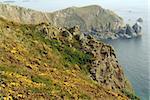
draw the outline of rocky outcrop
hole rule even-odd
[[[123,71],[121,67],[118,62],[114,49],[109,45],[107,45],[103,43],[97,41],[93,38],[89,39],[88,38],[88,43],[82,47],[85,51],[90,52],[93,56],[93,58],[90,63],[90,70],[89,70],[91,74],[92,79],[96,81],[101,84],[105,85],[107,88],[112,89],[115,91],[116,91],[127,88],[130,91],[132,91],[132,89],[128,81],[124,75]]]
[[[143,21],[143,19],[142,18],[138,18],[137,21],[137,22],[142,23]]]
[[[132,27],[137,35],[141,35],[142,29],[141,25],[139,25],[141,24],[137,22],[137,23],[132,26]]]
[[[126,24],[126,26],[118,30],[117,35],[122,38],[131,38],[139,36],[143,35],[142,34],[142,28],[140,24],[141,23],[136,22],[138,23],[136,23],[132,26],[131,26],[128,24]]]
[[[104,39],[119,39],[120,38],[129,39],[137,37],[142,36],[142,25],[138,22],[137,22],[132,26],[128,24],[127,23],[124,27],[120,27],[116,30],[112,32],[109,31],[100,33],[95,30],[93,30],[89,33],[87,34],[90,34],[94,36],[95,38],[99,40]]]

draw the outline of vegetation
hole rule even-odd
[[[132,100],[140,100],[140,98],[135,95],[136,94],[131,93],[125,89],[123,89],[122,92],[124,94]]]
[[[39,30],[41,26],[27,25],[23,25],[11,22],[4,20],[0,20],[0,35],[0,85],[0,97],[5,100],[9,100],[15,99],[13,100],[27,99],[48,100],[62,100],[60,99],[69,100],[74,99],[85,100],[92,99],[90,100],[102,98],[102,100],[107,99],[126,99],[128,98],[119,92],[114,92],[109,90],[103,87],[92,80],[86,73],[88,73],[88,66],[89,60],[93,57],[80,49],[72,46],[68,46],[65,41],[65,40],[59,33],[58,28],[48,25],[51,29],[49,33],[53,33],[55,32],[59,34],[56,38],[52,38],[45,34]],[[54,27],[56,30],[58,31],[54,31]],[[58,40],[57,37],[61,37]]]

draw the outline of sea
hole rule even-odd
[[[114,47],[120,63],[123,67],[125,74],[131,83],[135,91],[136,95],[140,97],[141,99],[142,100],[150,100],[150,73],[149,75],[150,69],[150,28],[148,27],[148,23],[150,23],[150,21],[148,17],[148,10],[134,9],[124,9],[120,10],[116,10],[114,11],[124,19],[125,23],[130,23],[128,24],[133,25],[139,17],[143,19],[142,28],[143,36],[141,37],[129,39],[124,39],[110,40],[104,41],[107,43],[113,46]]]

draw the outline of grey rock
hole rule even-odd
[[[132,27],[128,24],[126,26],[126,34],[130,36],[133,36],[134,31]]]
[[[124,38],[131,39],[129,38],[137,37],[139,34],[140,36],[140,34],[142,30],[142,28],[139,23],[136,23],[132,26],[131,26],[128,24],[126,24],[126,26],[122,28],[119,29],[116,33],[119,37]]]
[[[143,19],[142,18],[138,18],[137,21],[138,22],[142,23],[143,21]]]
[[[68,37],[72,34],[68,31],[63,31],[62,34],[64,37]]]
[[[138,33],[136,34],[141,33],[142,29],[143,28],[139,25],[141,24],[136,23],[131,27],[134,29],[135,33]]]
[[[75,37],[79,38],[77,39],[81,41],[84,40],[84,34],[79,34]]]
[[[119,29],[117,33],[120,37],[121,35],[122,34],[126,34],[126,27]]]

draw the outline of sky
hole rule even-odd
[[[90,5],[94,4],[99,5],[107,9],[117,10],[122,9],[129,8],[134,9],[139,8],[143,9],[148,10],[148,0],[0,0],[0,2],[5,3],[10,3],[10,4],[22,6],[27,8],[31,8],[35,10],[46,11],[46,12],[50,12],[65,8],[75,6],[83,6]]]

